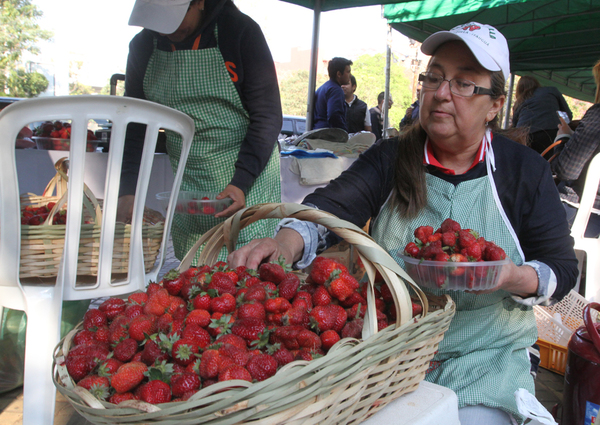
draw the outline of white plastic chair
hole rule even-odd
[[[600,238],[588,238],[584,237],[585,232],[594,204],[600,182],[600,154],[596,154],[590,163],[587,173],[583,193],[580,200],[580,204],[573,224],[571,228],[571,234],[575,241],[574,246],[579,263],[579,280],[582,274],[584,261],[584,252],[586,257],[585,278],[585,292],[584,297],[590,301],[600,301]]]
[[[147,274],[144,269],[142,237],[143,212],[159,128],[170,129],[182,135],[183,143],[180,165],[175,175],[172,194],[178,193],[194,131],[193,120],[181,112],[149,101],[115,96],[67,96],[22,100],[7,107],[0,114],[0,142],[4,147],[0,162],[0,306],[25,311],[27,315],[23,416],[23,424],[28,425],[53,424],[56,392],[52,377],[52,354],[60,336],[60,326],[63,300],[79,300],[121,295],[144,289],[149,280],[155,280],[163,263],[176,197],[172,195],[167,211],[163,237],[158,264]],[[71,120],[72,124],[68,194],[68,209],[64,252],[55,285],[21,283],[19,276],[20,248],[20,207],[14,142],[19,131],[24,125],[41,120]],[[86,163],[86,148],[87,128],[89,119],[107,119],[113,122],[105,184],[98,272],[95,285],[77,285],[77,267]],[[126,128],[129,122],[146,123],[147,127],[133,211],[128,276],[117,282],[111,282],[112,255],[121,169]]]

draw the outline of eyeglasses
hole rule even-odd
[[[420,73],[418,79],[424,89],[431,90],[437,90],[445,80],[449,82],[450,91],[454,94],[463,97],[470,97],[475,94],[488,95],[492,95],[493,91],[490,89],[477,86],[471,81],[459,78],[450,80],[444,79],[441,75],[433,73]]]

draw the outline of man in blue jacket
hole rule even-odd
[[[313,129],[328,128],[341,128],[347,132],[345,95],[341,86],[349,83],[352,61],[339,57],[335,57],[328,62],[328,72],[330,79],[316,90],[313,123]]]

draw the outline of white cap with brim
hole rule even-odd
[[[430,36],[422,43],[421,50],[424,54],[433,55],[435,51],[439,46],[448,41],[457,40],[463,41],[471,51],[479,63],[486,69],[490,71],[502,71],[505,80],[508,80],[510,73],[509,51],[507,42],[504,36],[495,28],[491,26],[474,22],[461,25],[455,27],[449,31],[440,31],[435,33]]]
[[[128,24],[131,26],[138,26],[164,34],[171,34],[176,31],[183,21],[189,7],[191,0],[136,0]]]

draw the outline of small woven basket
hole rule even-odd
[[[295,217],[324,225],[353,245],[359,253],[369,278],[368,306],[362,340],[346,338],[334,345],[325,356],[311,361],[295,361],[281,368],[276,375],[262,382],[231,381],[221,382],[200,390],[187,401],[153,405],[139,401],[127,401],[117,405],[95,399],[88,391],[75,385],[69,376],[64,365],[64,358],[69,351],[73,336],[81,327],[76,328],[57,345],[54,355],[54,381],[57,388],[88,421],[97,424],[235,424],[239,423],[268,424],[352,424],[361,422],[399,396],[415,390],[423,379],[430,362],[454,314],[455,306],[449,297],[436,297],[423,293],[389,255],[361,229],[330,214],[296,204],[262,204],[244,210],[207,232],[189,252],[179,268],[186,269],[200,246],[207,242],[200,256],[200,263],[210,264],[215,261],[222,246],[233,247],[240,229],[259,219]],[[378,333],[372,289],[376,270],[381,273],[391,290],[397,311],[397,321]],[[401,279],[412,288],[423,304],[423,315],[413,318],[409,292]]]
[[[65,204],[67,197],[67,158],[62,158],[54,165],[58,172],[50,181],[41,196],[29,193],[21,195],[21,209],[27,206],[42,207],[52,202],[56,204],[42,225],[21,225],[20,278],[56,278],[63,253],[66,225],[53,224],[52,218]],[[98,276],[99,245],[101,227],[102,201],[97,199],[85,184],[84,186],[84,214],[81,232],[77,274],[81,276]],[[142,230],[144,242],[144,259],[146,272],[154,266],[162,240],[165,219],[158,213],[146,208]],[[112,273],[128,273],[131,225],[118,223],[116,224],[112,266]]]

